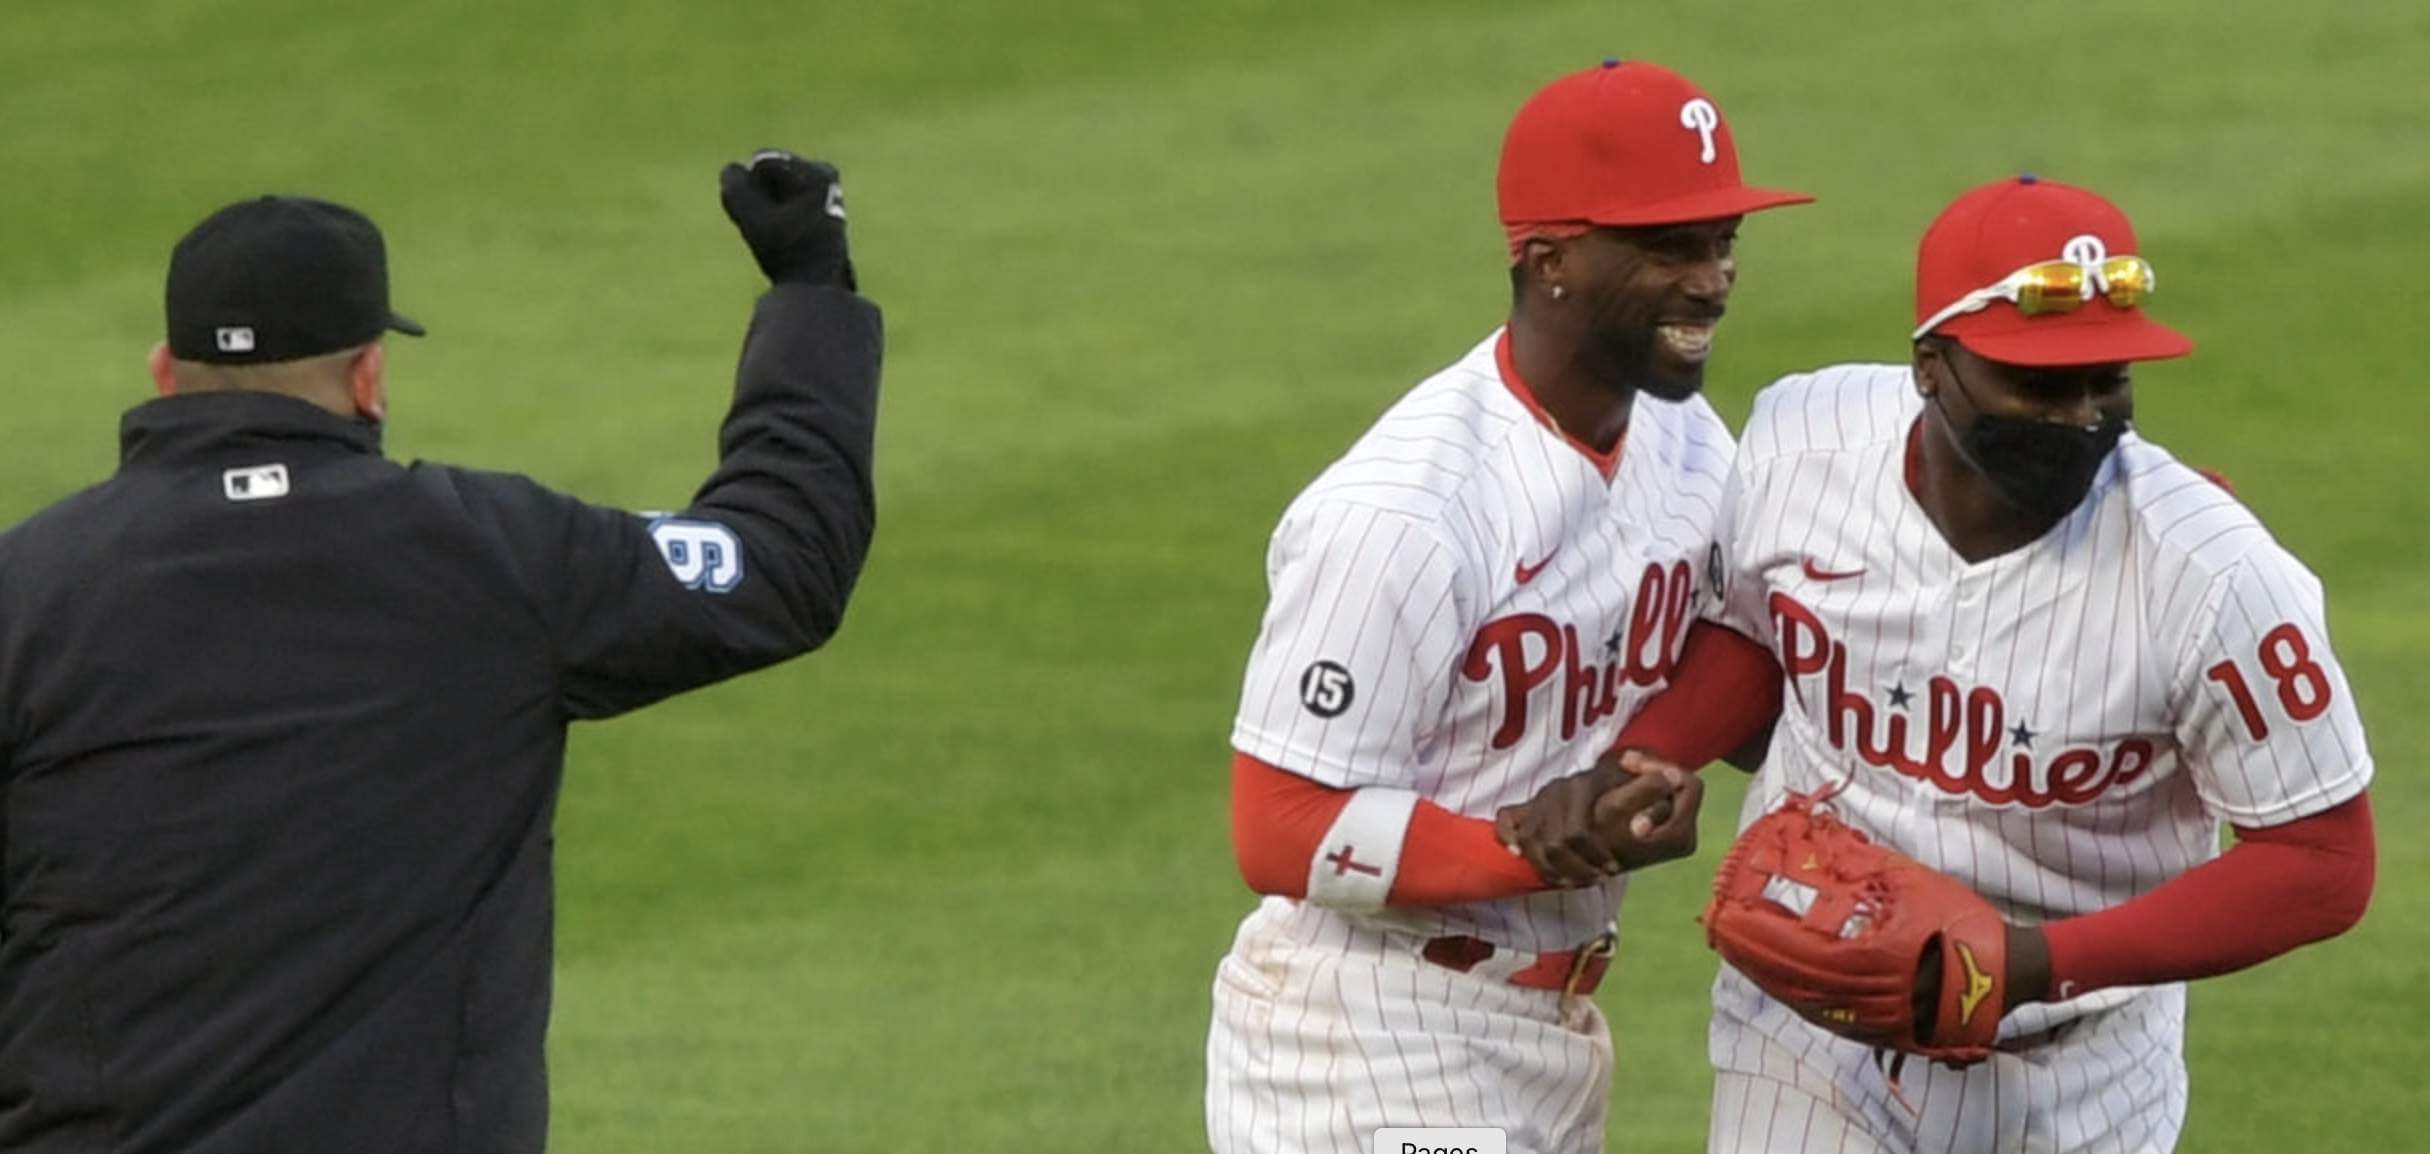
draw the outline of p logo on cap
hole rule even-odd
[[[251,327],[243,326],[219,327],[215,333],[215,345],[218,350],[225,353],[249,353],[255,350],[256,344],[255,332]]]
[[[1718,109],[1709,101],[1700,97],[1688,101],[1681,109],[1680,118],[1682,126],[1698,133],[1701,138],[1701,162],[1708,165],[1714,163],[1717,157],[1714,133],[1720,122]]]
[[[2087,269],[2097,269],[2108,257],[2106,246],[2099,236],[2090,234],[2082,234],[2070,239],[2061,248],[2061,259]]]

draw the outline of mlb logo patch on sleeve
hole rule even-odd
[[[290,491],[290,480],[287,467],[282,463],[228,469],[223,474],[223,491],[227,500],[240,502],[273,499],[286,496]]]

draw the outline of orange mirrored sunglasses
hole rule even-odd
[[[1952,318],[1982,310],[1999,301],[2011,302],[2025,316],[2071,312],[2099,296],[2120,309],[2136,307],[2153,292],[2157,280],[2151,264],[2139,256],[2122,254],[2091,265],[2062,260],[2036,263],[2018,270],[1992,285],[1971,291],[1917,326],[1910,339],[1919,339]]]

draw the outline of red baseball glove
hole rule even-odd
[[[1985,899],[1957,881],[1871,840],[1842,822],[1813,796],[1792,794],[1783,807],[1752,824],[1725,855],[1716,878],[1714,896],[1702,918],[1711,948],[1762,989],[1823,1029],[1857,1041],[1963,1066],[1987,1058],[2007,1005],[2007,953],[2005,920]]]

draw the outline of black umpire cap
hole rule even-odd
[[[261,364],[300,359],[367,344],[388,330],[423,336],[423,326],[391,311],[384,242],[377,228],[363,214],[337,204],[305,197],[263,196],[223,207],[196,226],[174,248],[166,281],[166,314],[169,349],[177,359],[220,364]]]

